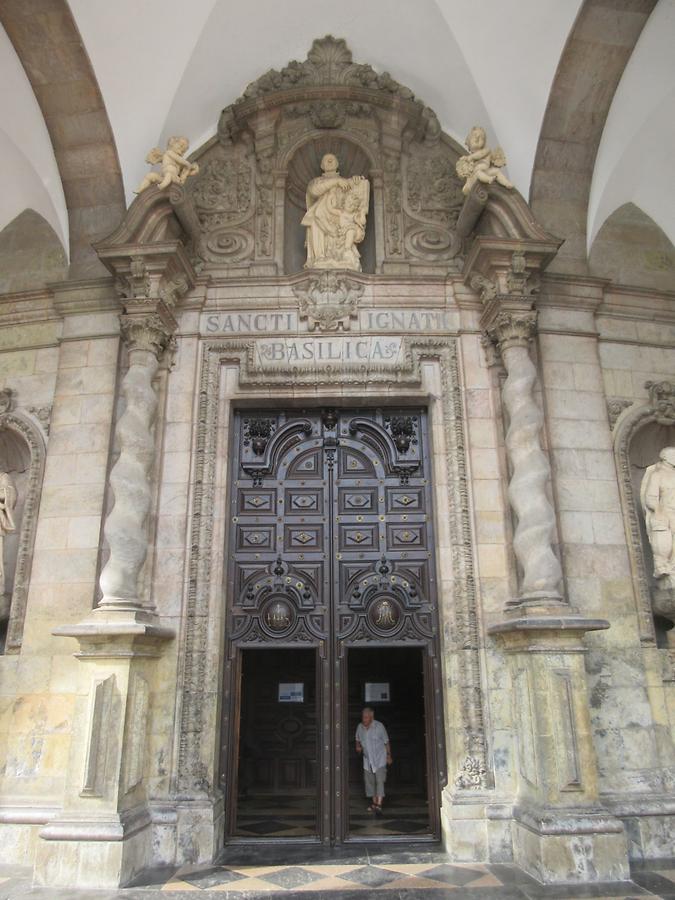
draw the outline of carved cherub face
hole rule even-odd
[[[179,154],[184,154],[187,150],[189,145],[189,141],[183,137],[170,137],[168,141],[168,147]]]
[[[667,447],[662,449],[659,455],[660,459],[665,462],[669,465],[675,467],[675,447]]]
[[[485,130],[479,126],[474,126],[469,133],[466,139],[466,145],[469,150],[473,152],[474,151],[483,149],[486,143],[486,137]]]
[[[339,165],[337,158],[334,154],[328,153],[323,156],[321,162],[321,168],[324,173],[329,174],[337,173]]]

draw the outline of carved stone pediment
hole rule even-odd
[[[299,315],[301,319],[307,319],[309,332],[317,330],[326,332],[350,329],[351,319],[358,317],[358,303],[364,291],[364,285],[342,272],[329,270],[310,275],[304,280],[293,285],[292,289],[299,302]]]
[[[363,176],[369,183],[370,202],[364,236],[359,246],[362,272],[400,277],[459,275],[475,241],[488,236],[512,244],[525,241],[557,248],[558,243],[537,224],[523,198],[514,190],[477,184],[465,198],[455,165],[464,150],[442,130],[437,117],[410,89],[364,62],[355,62],[344,40],[328,36],[314,41],[306,59],[264,74],[247,87],[241,97],[221,112],[216,137],[192,154],[189,161],[198,163],[199,172],[182,184],[163,190],[148,188],[133,202],[120,228],[98,248],[100,256],[106,246],[179,240],[196,272],[205,266],[216,275],[265,277],[302,272],[306,257],[302,221],[306,208],[307,185],[320,174],[320,157],[328,152],[338,156],[341,177]],[[490,272],[479,267],[481,275],[492,279]]]
[[[368,64],[355,62],[344,40],[328,36],[314,41],[305,61],[293,61],[280,70],[270,70],[248,86],[241,97],[221,113],[217,140],[196,153],[201,172],[185,186],[194,203],[202,235],[199,254],[207,266],[235,268],[243,274],[291,274],[302,269],[301,251],[304,234],[299,224],[305,209],[305,191],[310,180],[320,174],[318,163],[323,153],[334,153],[340,161],[340,175],[368,177],[373,203],[368,216],[372,235],[364,272],[442,274],[459,269],[455,226],[463,203],[462,186],[454,165],[462,150],[442,132],[435,113],[387,73],[378,73]],[[288,251],[293,241],[301,248]]]
[[[413,92],[399,83],[386,72],[379,74],[369,65],[353,63],[352,54],[344,40],[328,35],[314,41],[305,61],[293,61],[279,71],[272,69],[247,86],[237,105],[242,105],[251,100],[258,100],[272,93],[300,88],[341,85],[382,92],[401,99],[415,101]]]

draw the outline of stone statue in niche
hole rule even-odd
[[[675,447],[666,447],[660,451],[658,462],[647,468],[641,484],[640,498],[645,517],[646,528],[654,559],[654,575],[658,588],[654,606],[656,612],[671,618],[675,612]]]
[[[360,255],[356,246],[365,236],[370,186],[368,180],[363,176],[341,177],[338,172],[339,164],[335,154],[327,153],[321,160],[322,175],[311,180],[307,188],[306,199],[307,211],[301,223],[306,229],[306,239],[307,259],[304,268],[361,270]]]
[[[173,183],[183,185],[189,176],[199,173],[199,164],[192,163],[183,156],[189,148],[189,142],[187,138],[178,136],[168,138],[167,147],[164,151],[157,147],[153,148],[146,157],[146,162],[152,165],[161,165],[161,173],[151,172],[147,174],[135,193],[139,194],[155,183],[161,191]]]
[[[5,600],[6,585],[4,555],[4,539],[6,535],[13,533],[16,529],[14,513],[17,502],[18,494],[11,475],[5,471],[0,471],[0,620],[7,619],[9,612],[9,602]]]
[[[457,159],[456,168],[457,174],[466,181],[462,189],[465,195],[469,193],[476,182],[491,184],[496,181],[507,189],[512,189],[513,185],[500,170],[506,165],[506,158],[500,146],[491,150],[486,146],[487,142],[485,130],[479,126],[474,126],[469,133],[465,143],[470,153]]]

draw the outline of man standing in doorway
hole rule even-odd
[[[382,804],[385,794],[384,788],[387,772],[387,766],[392,764],[391,749],[388,734],[383,724],[375,719],[373,708],[365,707],[362,711],[362,718],[356,730],[356,752],[363,755],[363,761],[365,792],[366,796],[372,800],[369,809],[377,815],[382,815]]]

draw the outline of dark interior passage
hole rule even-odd
[[[348,649],[349,805],[349,833],[351,837],[375,835],[424,834],[431,832],[428,801],[425,726],[424,661],[422,647],[369,648]],[[354,735],[365,705],[373,707],[376,719],[385,724],[390,740],[394,762],[388,769],[383,815],[379,818],[369,812],[364,787],[362,758],[356,753]]]
[[[309,649],[252,649],[242,651],[242,667],[236,835],[244,837],[305,837],[315,835],[317,830],[317,735],[316,652]]]

